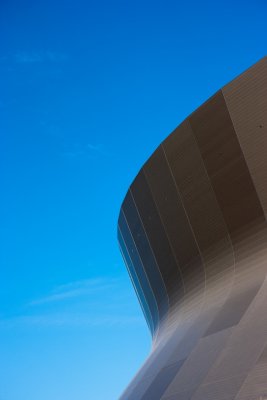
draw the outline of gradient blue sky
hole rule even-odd
[[[24,1],[1,0],[0,9],[0,242],[0,400],[116,400],[149,352],[151,339],[117,246],[116,227],[119,208],[128,186],[143,163],[159,143],[190,113],[218,89],[267,53],[267,6],[265,0],[243,1],[95,1],[68,0]]]

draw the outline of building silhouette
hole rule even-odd
[[[130,187],[122,204],[118,224],[118,238],[121,251],[152,336],[152,349],[148,358],[121,397],[122,400],[255,400],[267,398],[267,172],[267,59],[266,57],[224,87],[194,112],[164,140],[141,169]]]

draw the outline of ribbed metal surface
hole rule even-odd
[[[151,354],[122,396],[121,400],[158,400],[258,400],[267,396],[267,282],[266,277],[267,263],[267,57],[224,87],[192,114],[161,144],[139,172],[125,197],[119,217],[118,230],[119,245],[152,335],[153,346]]]

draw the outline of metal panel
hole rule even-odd
[[[122,396],[121,400],[258,400],[267,397],[267,320],[265,316],[267,308],[267,138],[267,60],[266,58],[218,92],[185,120],[157,149],[138,174],[124,200],[119,220],[119,240],[124,258],[153,336],[153,346],[150,356]]]

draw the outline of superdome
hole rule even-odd
[[[267,396],[267,226],[266,222],[267,210],[267,59],[266,57],[220,90],[192,114],[160,145],[141,169],[128,191],[121,207],[118,225],[118,239],[121,250],[152,336],[152,353],[120,399],[126,400],[258,400]]]

